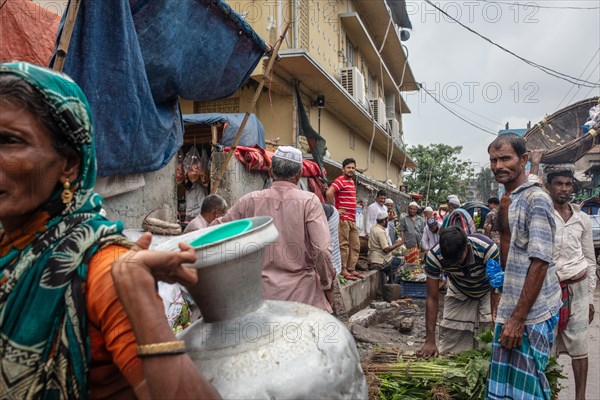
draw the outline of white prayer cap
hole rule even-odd
[[[454,195],[449,195],[447,198],[448,203],[456,206],[460,206],[461,204],[459,199],[458,196]]]
[[[386,198],[386,201],[385,199],[384,204],[394,204],[393,200],[390,198]]]
[[[272,157],[276,158],[280,158],[285,159],[302,165],[302,152],[298,149],[294,147],[290,146],[279,146]]]
[[[418,207],[418,204],[415,202],[413,201],[409,203],[409,207],[415,206],[413,207]]]
[[[388,212],[386,211],[379,211],[377,214],[376,218],[378,221],[383,219],[388,218]]]
[[[427,206],[424,210],[424,212],[433,212],[433,209],[429,206]]]

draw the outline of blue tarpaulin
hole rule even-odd
[[[64,69],[84,90],[92,107],[96,137],[99,176],[155,171],[165,166],[183,144],[183,128],[178,102],[180,97],[200,101],[212,100],[229,96],[245,83],[267,47],[247,23],[222,0],[120,0],[102,1],[82,0]]]
[[[210,125],[217,123],[227,123],[220,144],[227,147],[232,145],[235,136],[241,124],[245,114],[241,113],[202,113],[200,114],[183,114],[183,122],[188,123]],[[250,114],[249,118],[238,143],[239,146],[253,147],[257,143],[261,148],[265,148],[264,129],[262,124],[255,114]]]

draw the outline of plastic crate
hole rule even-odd
[[[399,282],[401,287],[401,294],[404,296],[408,296],[418,298],[427,298],[427,286],[426,282],[416,282],[400,280]]]

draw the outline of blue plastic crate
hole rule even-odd
[[[420,282],[406,281],[400,280],[401,292],[402,296],[408,296],[418,298],[427,298],[427,287],[426,282]]]

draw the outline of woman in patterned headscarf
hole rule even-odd
[[[146,250],[151,240],[150,235],[144,236],[132,250],[123,237],[121,222],[114,223],[99,215],[103,199],[93,191],[96,175],[96,164],[90,108],[81,89],[65,75],[25,63],[0,64],[0,240],[0,398],[95,398],[119,396],[128,397],[214,397],[219,396],[196,369],[169,328],[154,287],[156,279],[189,284],[197,279],[194,273],[181,267],[182,263],[195,261],[194,250],[181,244],[181,252],[163,253]]]

